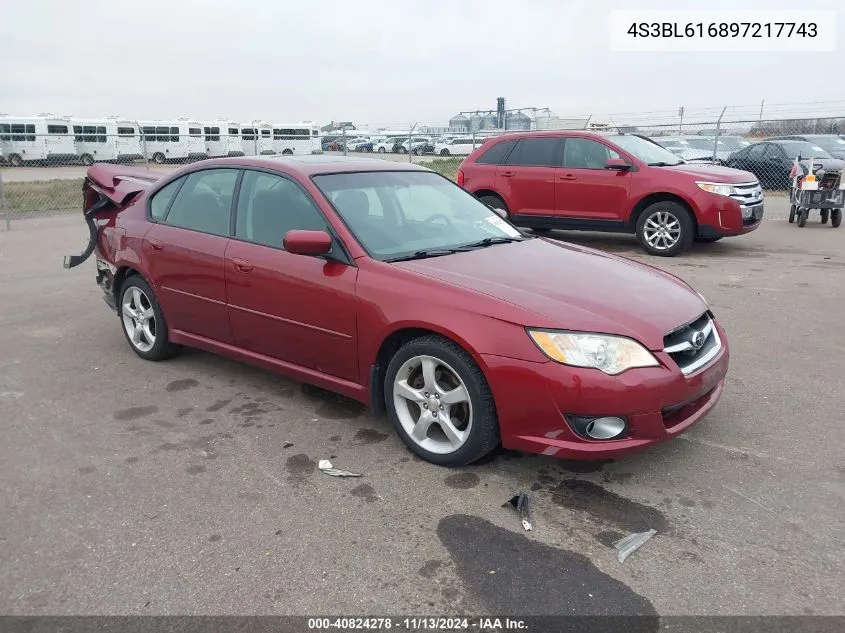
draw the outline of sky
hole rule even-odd
[[[673,116],[682,104],[689,118],[719,111],[726,104],[755,117],[763,100],[771,116],[778,113],[845,115],[845,27],[845,4],[837,16],[837,51],[830,53],[612,53],[607,19],[611,9],[836,9],[840,2],[824,0],[710,0],[703,2],[640,0],[345,0],[4,0],[0,30],[0,112],[19,116],[40,113],[90,117],[175,118],[329,122],[347,120],[366,126],[446,123],[458,110],[495,109],[497,96],[506,97],[508,108],[549,108],[560,116],[591,115],[621,123]]]

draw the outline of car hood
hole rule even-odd
[[[696,179],[735,184],[749,182],[756,182],[757,178],[751,173],[746,171],[715,165],[693,164],[682,164],[674,166],[657,168],[660,169],[688,175]]]
[[[520,242],[497,245],[464,253],[396,263],[398,267],[455,286],[472,290],[522,308],[526,312],[520,325],[618,334],[636,339],[652,350],[662,350],[664,335],[697,318],[708,309],[701,296],[680,279],[653,267],[602,252],[544,238],[535,238]]]

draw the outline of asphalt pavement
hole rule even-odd
[[[93,261],[71,271],[61,269],[62,255],[81,251],[87,234],[79,215],[16,221],[0,240],[0,614],[454,614],[459,613],[728,615],[845,614],[844,428],[839,380],[844,376],[845,230],[820,225],[816,215],[802,230],[785,222],[785,200],[773,200],[762,228],[749,236],[701,246],[675,259],[647,258],[628,236],[555,232],[555,236],[652,263],[687,279],[708,299],[728,333],[733,355],[727,387],[716,409],[688,434],[631,458],[605,463],[570,462],[503,451],[468,469],[448,470],[422,462],[406,451],[384,417],[374,418],[355,402],[196,350],[162,363],[145,362],[133,354],[95,284]],[[515,511],[501,507],[516,491],[533,490],[533,531],[523,532]],[[621,565],[611,543],[624,535],[651,529],[658,533]],[[332,478],[318,471],[317,461],[329,457],[337,468],[363,473],[360,479]]]

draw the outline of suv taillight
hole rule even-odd
[[[458,186],[462,187],[464,186],[465,178],[463,171],[459,169],[457,172],[457,176],[456,181]]]

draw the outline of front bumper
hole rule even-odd
[[[701,192],[695,199],[698,210],[697,218],[698,224],[698,235],[702,237],[721,237],[743,235],[755,230],[761,225],[764,215],[764,204],[762,200],[756,204],[742,205],[735,199],[725,196],[705,192]]]
[[[572,367],[553,362],[537,363],[489,355],[482,356],[498,412],[502,443],[507,448],[571,459],[597,460],[616,457],[663,442],[685,431],[705,417],[721,396],[729,363],[729,350],[724,332],[716,325],[723,347],[708,365],[685,377],[671,358],[664,352],[654,352],[662,366],[630,370],[618,376],[608,376],[597,370]],[[591,440],[578,435],[566,420],[567,415],[596,417],[607,416],[625,417],[629,433],[623,439]]]

